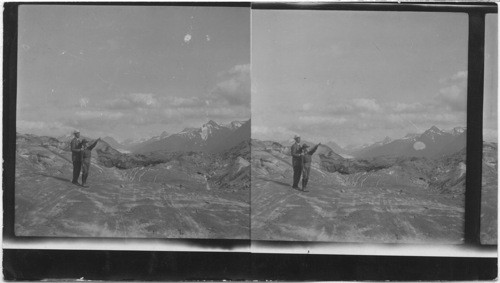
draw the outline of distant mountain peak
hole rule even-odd
[[[210,126],[215,127],[219,127],[219,123],[218,125],[215,121],[211,120],[210,121],[203,125],[204,126],[208,126],[206,127]]]
[[[232,122],[225,124],[221,124],[221,126],[228,128],[232,130],[235,130],[242,126],[246,121],[232,121]]]
[[[454,135],[458,135],[463,133],[467,130],[466,129],[465,127],[456,127],[452,129],[451,133]]]
[[[418,136],[420,135],[416,133],[409,133],[405,135],[402,139],[404,140],[413,139],[417,137]]]
[[[427,132],[432,133],[436,133],[440,134],[444,132],[442,131],[438,128],[436,126],[432,126],[431,128],[426,131]]]
[[[191,127],[187,127],[183,129],[180,133],[188,133],[198,130],[198,128]]]

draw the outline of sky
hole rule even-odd
[[[483,118],[483,140],[491,142],[498,142],[498,64],[498,18],[497,14],[487,14],[485,21],[486,28],[485,33],[485,78],[484,85]]]
[[[294,134],[300,134],[304,140],[319,142],[333,141],[342,146],[367,144],[382,140],[387,136],[394,139],[402,137],[409,133],[421,133],[433,126],[446,130],[466,125],[467,54],[468,22],[467,14],[459,13],[339,11],[253,10],[252,15],[252,138],[281,141],[292,139]]]
[[[97,137],[111,136],[119,140],[130,138],[137,139],[160,134],[164,131],[175,133],[187,127],[199,127],[210,120],[220,123],[250,119],[250,9],[235,7],[86,6],[54,5],[49,6],[21,5],[19,11],[17,107],[17,132],[54,136],[67,135],[77,128],[84,136]]]

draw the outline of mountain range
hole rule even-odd
[[[106,137],[102,139],[114,148],[122,152],[140,153],[141,154],[157,151],[170,152],[178,152],[195,151],[211,153],[219,153],[231,148],[250,138],[250,120],[244,121],[235,121],[225,124],[219,124],[212,120],[199,127],[188,127],[178,133],[172,134],[165,131],[158,136],[154,136],[148,139],[144,139],[136,140],[128,139],[120,143],[112,137]]]
[[[436,158],[454,153],[466,147],[466,129],[458,126],[450,131],[445,131],[433,126],[421,134],[410,133],[402,138],[393,140],[388,136],[381,141],[359,147],[351,146],[347,146],[344,148],[339,147],[336,143],[332,142],[327,143],[336,153],[346,153],[358,158],[369,158],[383,156],[392,156],[417,157]]]
[[[250,120],[243,122],[234,122],[227,125],[218,125],[215,121],[211,120],[199,128],[186,128],[182,131],[176,134],[161,136],[138,144],[130,148],[130,151],[137,153],[144,153],[156,151],[167,151],[171,152],[180,151],[196,151],[214,153],[221,152],[234,146],[241,142],[250,138]]]
[[[227,126],[227,139],[212,148],[216,152],[190,151],[168,151],[172,148],[162,148],[158,151],[139,153],[122,153],[111,145],[117,141],[109,137],[98,142],[92,153],[90,175],[87,181],[89,189],[71,184],[72,166],[70,145],[71,135],[58,138],[16,133],[16,162],[15,193],[16,211],[15,234],[22,236],[121,237],[247,239],[249,234],[250,143],[248,139],[235,144],[250,133],[249,121],[245,124],[234,123]],[[203,131],[207,141],[218,138],[214,134],[219,127],[209,122]],[[194,138],[198,131],[192,130]],[[85,135],[81,137],[93,140]]]

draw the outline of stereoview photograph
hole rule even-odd
[[[487,14],[485,20],[486,29],[485,38],[485,70],[484,91],[483,124],[482,188],[481,203],[481,226],[480,239],[482,244],[496,245],[498,236],[498,108],[498,64],[498,18],[497,14]]]
[[[252,137],[251,238],[255,240],[390,243],[462,243],[464,236],[464,204],[466,156],[467,72],[468,19],[466,14],[455,13],[264,10],[253,10],[252,15]]]
[[[250,234],[249,218],[250,184],[250,9],[235,7],[117,6],[21,5],[19,9],[16,144],[15,207],[15,236],[184,238],[248,239]]]

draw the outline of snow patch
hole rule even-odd
[[[201,130],[201,136],[203,140],[207,140],[209,133],[209,131],[208,127],[207,127],[204,125]]]

